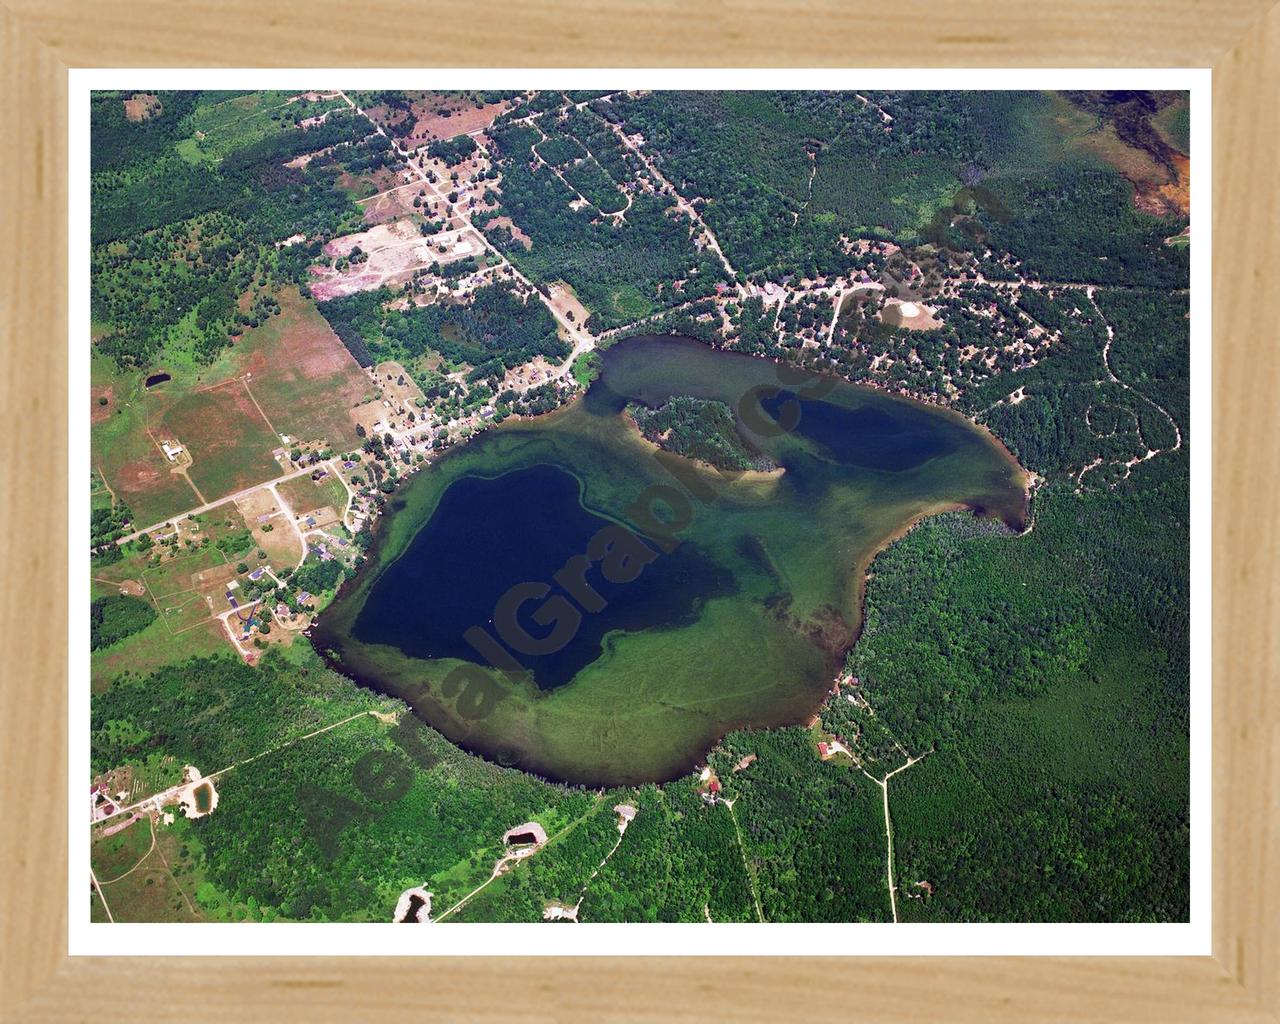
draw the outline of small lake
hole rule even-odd
[[[806,380],[787,367],[678,338],[631,338],[604,352],[602,374],[581,400],[554,414],[493,428],[410,479],[379,523],[371,559],[312,629],[313,641],[334,666],[366,686],[405,699],[420,718],[469,750],[550,778],[593,785],[664,781],[690,770],[728,730],[802,723],[818,708],[860,627],[864,572],[876,550],[921,515],[967,505],[1021,529],[1025,508],[1025,476],[1001,445],[958,414],[824,377]],[[678,395],[722,401],[733,407],[743,441],[782,468],[778,473],[727,474],[658,450],[640,436],[624,409],[629,402],[655,407]]]
[[[490,478],[471,476],[461,478],[445,491],[434,514],[402,555],[387,567],[355,620],[354,637],[363,644],[388,644],[413,657],[475,659],[476,653],[463,637],[470,626],[492,623],[496,604],[510,588],[526,581],[549,581],[570,559],[585,552],[594,534],[614,521],[583,507],[578,478],[554,465],[537,465]],[[573,642],[546,654],[525,654],[523,661],[540,690],[549,690],[566,683],[601,656],[606,635],[616,630],[632,632],[673,627],[691,622],[706,598],[732,591],[733,578],[693,544],[683,544],[667,557],[656,559],[632,582],[612,582],[597,575],[591,585],[603,608],[585,617]],[[517,621],[530,635],[545,631],[533,618],[538,604],[529,602],[517,609]]]

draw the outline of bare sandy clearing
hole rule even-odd
[[[891,325],[913,330],[932,330],[942,327],[942,322],[936,318],[936,308],[917,302],[905,301],[891,298],[886,300],[880,314],[882,321]]]
[[[364,231],[332,240],[325,247],[326,254],[335,258],[348,257],[358,247],[367,258],[343,270],[320,264],[310,267],[313,282],[310,287],[315,298],[321,301],[387,285],[407,283],[417,271],[428,268],[434,263],[446,264],[468,257],[479,257],[484,251],[484,244],[473,229],[448,229],[437,234],[423,237],[415,221],[404,219],[376,225]]]
[[[506,215],[491,219],[485,228],[504,228],[510,232],[513,237],[523,245],[526,250],[530,250],[533,244],[532,239]]]

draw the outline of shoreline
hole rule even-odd
[[[991,508],[984,500],[998,495],[976,494],[969,500],[934,501],[917,510],[876,540],[849,565],[847,578],[852,585],[843,613],[853,620],[846,644],[840,636],[827,650],[834,679],[838,678],[865,628],[867,593],[872,564],[879,555],[929,517],[959,510],[1003,523],[1012,537],[1026,530],[1035,475],[1024,469],[1004,444],[987,429],[952,408],[924,402],[942,411],[954,424],[977,428],[983,439],[991,443],[994,457],[1014,470],[1009,481],[1017,490]],[[503,742],[502,736],[477,734],[434,697],[419,709],[410,704],[415,717],[463,751],[504,767],[513,767],[531,776],[570,785],[605,785],[601,777],[576,772],[577,764],[555,771],[535,747],[518,750]],[[742,729],[775,729],[801,725],[826,705],[832,681],[826,678],[821,690],[807,684],[773,716],[733,720],[724,716],[725,730],[707,740],[679,764],[630,779],[617,784],[664,784],[683,777],[729,734]],[[410,703],[409,691],[399,693],[402,672],[381,673],[354,650],[346,650],[331,609],[327,607],[309,640],[329,667],[364,688]],[[787,471],[783,465],[771,470],[724,471],[704,461],[671,452],[645,436],[634,416],[623,407],[612,414],[622,417],[627,444],[635,440],[646,455],[664,451],[694,466],[700,475],[775,486]],[[384,514],[377,516],[365,571],[346,580],[332,603],[375,580],[387,562],[387,542],[410,543],[425,521],[406,536],[392,525],[395,517]],[[554,421],[579,405],[585,391],[558,408],[534,417],[520,417],[511,425],[519,431]],[[426,465],[437,465],[471,445],[454,445]],[[403,510],[403,494],[389,495],[386,513]],[[882,390],[829,375],[847,387]],[[909,403],[916,400],[898,394],[890,397]],[[321,646],[324,639],[333,641],[331,650]],[[782,362],[754,357],[757,362]],[[470,439],[489,434],[487,429]]]
[[[527,752],[503,743],[472,743],[467,736],[470,730],[456,722],[446,710],[440,722],[430,720],[394,686],[361,669],[344,663],[342,650],[322,649],[308,637],[315,651],[328,668],[363,689],[400,701],[423,726],[434,731],[462,752],[496,766],[517,771],[532,778],[557,785],[594,787],[668,785],[686,777],[707,759],[731,733],[743,730],[770,730],[802,727],[820,714],[830,699],[833,685],[843,676],[849,656],[861,640],[866,621],[866,603],[872,568],[877,558],[929,518],[955,512],[968,512],[976,518],[1000,522],[1008,532],[1007,540],[1025,536],[999,517],[963,501],[945,501],[921,509],[891,531],[850,567],[850,575],[855,581],[853,605],[857,618],[849,644],[831,656],[835,671],[812,702],[804,704],[803,709],[768,722],[738,721],[685,760],[687,764],[677,771],[621,781],[613,779],[606,780],[556,771],[533,759],[526,760]],[[498,755],[503,752],[519,756],[503,761]],[[439,704],[434,693],[427,701]],[[555,691],[540,694],[543,699]]]

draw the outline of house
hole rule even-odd
[[[176,457],[184,451],[183,447],[175,441],[164,441],[161,445],[163,452],[170,461],[176,461]]]
[[[303,603],[309,601],[312,596],[309,592],[304,591],[299,594],[298,599],[299,603]]]
[[[827,742],[818,742],[818,751],[821,758],[826,759],[829,755],[829,750]]]
[[[256,581],[264,575],[265,569],[260,567],[249,573],[248,578],[252,581]]]

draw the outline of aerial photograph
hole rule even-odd
[[[650,923],[1176,923],[1190,920],[1190,95],[1173,91],[345,90],[317,82],[313,91],[93,91],[90,101],[88,301],[88,402],[89,498],[90,648],[81,680],[91,723],[88,793],[88,917],[91,922]]]

